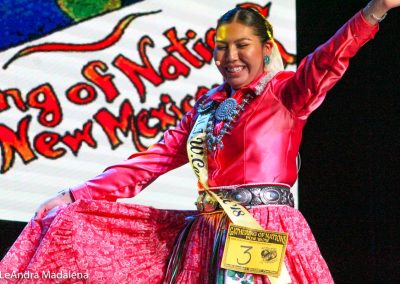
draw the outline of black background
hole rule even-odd
[[[398,220],[399,157],[400,101],[399,75],[400,61],[400,9],[390,12],[386,19],[380,24],[380,30],[373,40],[365,45],[352,61],[349,68],[341,81],[331,90],[322,106],[312,114],[305,129],[301,151],[302,163],[299,182],[300,209],[308,221],[323,254],[337,283],[400,283],[400,252],[397,234]],[[298,58],[302,58],[334,34],[336,30],[367,3],[366,1],[305,1],[297,0]],[[0,255],[4,254],[6,250],[15,240],[25,223],[0,221],[1,235]]]
[[[351,61],[350,66],[343,78],[329,93],[325,101],[319,109],[312,114],[305,128],[301,150],[302,162],[299,184],[300,209],[310,224],[321,250],[337,283],[400,283],[400,267],[399,244],[397,235],[398,219],[399,160],[400,100],[399,76],[400,62],[400,10],[390,11],[387,17],[380,25],[380,30],[373,40],[365,45]],[[365,5],[366,1],[299,1],[297,3],[298,57],[302,58],[331,36],[342,24]]]

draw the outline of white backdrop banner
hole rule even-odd
[[[295,0],[241,2],[237,1],[186,0],[158,1],[146,0],[102,13],[30,41],[4,48],[0,53],[0,142],[1,151],[0,170],[0,219],[28,221],[39,204],[60,190],[78,184],[100,173],[108,166],[126,158],[136,151],[142,151],[161,138],[163,132],[170,127],[175,126],[184,113],[191,109],[195,99],[214,86],[221,83],[222,79],[212,60],[212,53],[216,21],[223,13],[237,5],[246,5],[258,9],[273,23],[275,36],[280,46],[287,69],[295,70],[296,34]],[[197,193],[195,176],[187,165],[162,176],[140,194],[128,201],[163,208],[194,209],[194,203]]]

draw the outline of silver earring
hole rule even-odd
[[[264,64],[267,65],[270,63],[270,56],[266,55],[264,58]]]

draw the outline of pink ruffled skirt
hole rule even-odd
[[[223,212],[200,214],[196,211],[164,210],[138,205],[92,200],[81,200],[50,213],[42,221],[30,221],[0,264],[1,281],[8,283],[160,283],[171,278],[174,283],[206,284],[215,283],[219,270],[220,259],[214,245],[221,240],[222,233],[229,221]],[[289,232],[289,239],[285,261],[293,283],[333,283],[328,267],[322,257],[309,227],[299,211],[287,206],[258,206],[249,210],[255,218],[267,230]],[[268,278],[254,274],[254,283],[269,283]]]

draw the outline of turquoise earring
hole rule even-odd
[[[267,65],[270,63],[270,56],[266,55],[264,58],[264,64]]]

